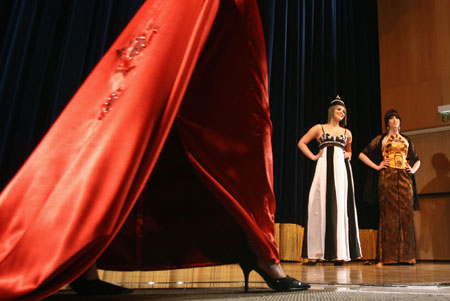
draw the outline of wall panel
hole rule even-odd
[[[382,106],[382,113],[391,108],[397,108],[404,117],[403,130],[409,130],[420,129],[443,126],[437,111],[438,106],[450,103],[450,1],[444,0],[411,0],[403,1],[379,0],[378,12],[379,16],[380,66]]]

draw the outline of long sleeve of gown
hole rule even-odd
[[[409,145],[408,149],[407,160],[411,167],[418,161],[420,160],[414,144],[410,138],[406,137],[408,141]],[[417,188],[415,174],[412,174],[411,177],[413,189],[413,206],[414,210],[419,210],[420,208],[420,203],[417,191]]]
[[[366,167],[367,171],[367,175],[364,182],[363,195],[363,201],[373,205],[378,203],[378,180],[379,172],[369,167]],[[362,151],[366,156],[376,164],[379,164],[381,161],[381,147],[382,135],[378,135],[378,136],[372,139],[369,143]]]

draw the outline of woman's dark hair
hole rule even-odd
[[[401,123],[401,118],[397,110],[393,109],[389,109],[385,114],[384,118],[385,124],[385,128],[388,129],[389,124],[389,120],[393,117],[395,116],[396,117],[400,120],[400,125]]]

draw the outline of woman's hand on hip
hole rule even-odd
[[[385,160],[381,162],[379,163],[381,164],[377,165],[377,168],[375,168],[379,171],[386,168],[388,165],[389,167],[389,160]]]
[[[318,152],[319,153],[315,155],[314,161],[316,161],[321,157],[322,157],[324,149],[323,148]]]

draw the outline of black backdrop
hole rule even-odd
[[[314,164],[301,154],[296,145],[300,137],[315,123],[325,123],[328,104],[338,92],[347,105],[348,127],[354,135],[352,167],[354,172],[360,228],[370,228],[376,226],[377,215],[360,198],[364,175],[363,166],[356,157],[371,137],[380,132],[380,101],[377,8],[377,0],[259,0],[266,39],[270,77],[270,106],[274,129],[273,139],[275,184],[275,191],[277,199],[276,222],[303,224]],[[34,148],[89,73],[144,1],[138,0],[2,0],[0,6],[0,187],[4,187]],[[313,142],[310,147],[317,149]]]

